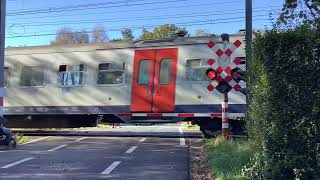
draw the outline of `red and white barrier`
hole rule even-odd
[[[224,113],[117,113],[119,114],[115,114],[119,117],[222,117],[222,114]],[[237,118],[245,117],[244,116],[245,114],[243,113],[228,113],[228,117]]]

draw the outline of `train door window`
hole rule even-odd
[[[172,64],[171,66],[172,60],[170,59],[164,59],[160,61],[160,68],[159,83],[162,84],[169,84],[171,80],[172,74]]]
[[[11,71],[9,67],[4,67],[4,87],[8,87],[10,77]]]
[[[59,68],[59,86],[62,87],[71,87],[82,86],[84,82],[84,64],[79,64],[77,65],[60,65]]]
[[[43,66],[24,66],[22,69],[20,79],[20,86],[31,87],[31,86],[34,87],[44,86],[45,80],[45,67]]]
[[[98,71],[98,73],[97,84],[102,85],[124,84],[125,82],[125,71],[124,73],[125,67],[125,63],[117,63],[111,62],[113,63],[105,63],[99,64]]]
[[[143,85],[148,84],[150,79],[150,71],[151,61],[149,60],[142,60],[139,62],[138,79],[138,84]]]
[[[201,60],[203,59],[191,59],[186,61],[186,80],[189,81],[206,81],[208,80],[205,74],[206,70],[208,67],[208,65],[204,63],[205,62]]]

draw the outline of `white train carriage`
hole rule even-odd
[[[173,39],[167,39],[150,41],[120,42],[86,45],[45,46],[33,47],[9,48],[5,50],[5,85],[4,112],[9,121],[10,127],[29,126],[41,127],[64,126],[76,126],[95,125],[97,115],[103,115],[106,121],[124,121],[129,122],[133,121],[168,120],[172,121],[187,120],[203,120],[203,122],[212,121],[212,118],[221,116],[221,95],[218,91],[208,92],[207,87],[209,82],[205,74],[207,67],[207,59],[215,57],[215,53],[206,46],[210,40],[222,45],[221,36],[213,36],[209,37],[180,37]],[[229,95],[229,106],[230,118],[234,119],[245,116],[246,98],[241,92],[231,91]],[[244,61],[239,65],[244,67],[245,59],[244,43],[232,54],[232,58],[239,57]],[[237,40],[244,41],[244,35],[242,31],[237,34],[230,35],[230,42]]]

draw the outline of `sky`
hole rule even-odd
[[[89,0],[7,0],[6,25],[6,47],[32,46],[47,45],[54,40],[56,32],[62,28],[69,28],[75,31],[85,30],[89,32],[93,30],[95,26],[103,26],[107,32],[109,39],[114,39],[121,38],[121,30],[125,28],[131,28],[135,39],[139,39],[143,27],[151,31],[156,27],[163,24],[175,24],[179,27],[186,27],[192,37],[197,29],[202,29],[208,32],[217,34],[226,33],[236,33],[241,29],[245,29],[245,0]],[[272,20],[277,18],[282,7],[284,0],[253,0],[253,29],[260,29],[270,28]]]

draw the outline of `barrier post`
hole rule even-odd
[[[230,128],[228,117],[228,93],[223,93],[222,96],[222,133],[225,139],[229,139],[230,133],[230,131],[229,126]]]

